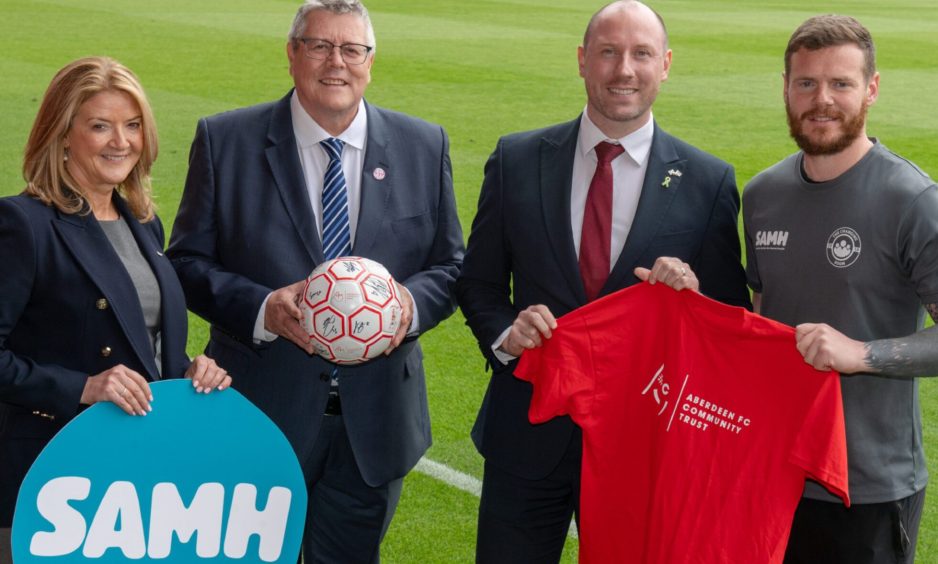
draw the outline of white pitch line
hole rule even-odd
[[[443,464],[424,457],[422,457],[416,465],[415,470],[463,491],[470,493],[479,498],[481,494],[482,484],[480,480],[470,475],[458,471]]]
[[[482,486],[482,482],[477,478],[454,469],[446,465],[432,460],[426,457],[422,457],[418,462],[414,469],[419,472],[465,492],[469,493],[477,497],[481,497]],[[570,528],[568,534],[572,538],[578,538],[578,532],[576,527],[575,520],[571,520]]]

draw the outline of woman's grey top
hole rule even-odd
[[[129,227],[123,218],[110,221],[98,221],[101,226],[132,280],[138,296],[154,353],[158,369],[162,370],[160,359],[161,355],[160,344],[161,295],[159,285],[150,266],[143,256]]]

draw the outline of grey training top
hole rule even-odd
[[[743,213],[747,251],[747,272],[749,287],[762,294],[761,314],[790,325],[808,322],[824,322],[852,338],[864,341],[907,336],[923,328],[925,313],[922,304],[938,303],[938,186],[913,164],[889,151],[874,139],[874,147],[851,169],[832,181],[817,183],[806,181],[801,171],[803,155],[800,151],[761,173],[746,186],[743,196]],[[917,380],[868,375],[841,376],[848,450],[849,492],[853,503],[878,503],[902,499],[922,489],[927,484]],[[838,502],[820,486],[809,481],[804,496]]]
[[[132,280],[138,296],[154,353],[158,369],[162,371],[161,358],[161,349],[159,338],[161,315],[161,294],[159,285],[150,266],[142,255],[136,241],[125,220],[121,216],[118,220],[110,221],[98,221],[101,226]]]

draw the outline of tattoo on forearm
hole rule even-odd
[[[887,376],[903,378],[938,375],[938,324],[903,338],[886,339],[873,341],[866,343],[867,349],[866,361],[874,373],[878,373]],[[925,307],[934,321],[938,322],[938,304],[926,304]]]

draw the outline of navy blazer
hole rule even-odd
[[[0,527],[10,526],[15,499],[21,480],[41,449],[64,424],[78,413],[80,400],[87,378],[122,363],[152,381],[160,377],[136,289],[125,267],[92,214],[65,214],[28,196],[0,198],[0,339]],[[162,377],[182,377],[190,362],[185,353],[187,321],[183,292],[168,259],[163,256],[163,228],[158,218],[141,225],[133,216],[117,194],[113,200],[154,273],[161,292]]]
[[[510,135],[500,139],[485,168],[485,175],[461,276],[457,283],[458,302],[493,373],[471,436],[481,454],[497,467],[528,479],[543,479],[558,465],[575,426],[567,416],[537,425],[529,424],[528,413],[532,390],[530,383],[511,377],[516,361],[504,366],[492,353],[491,346],[525,307],[544,303],[557,318],[587,302],[572,235],[570,210],[573,161],[580,123],[580,119],[539,130]],[[648,166],[635,218],[623,249],[600,295],[604,295],[639,282],[632,272],[636,266],[651,267],[658,256],[678,257],[689,264],[699,278],[701,293],[726,303],[750,307],[741,260],[737,223],[739,197],[732,167],[664,132],[655,124]]]
[[[200,119],[191,150],[187,182],[168,251],[184,288],[189,308],[212,324],[207,353],[233,375],[233,386],[269,415],[289,439],[302,463],[308,458],[317,435],[328,394],[333,365],[280,337],[269,343],[253,343],[253,328],[263,301],[270,292],[303,279],[325,258],[307,191],[294,134],[288,93],[281,100]],[[447,136],[440,126],[366,104],[368,137],[362,175],[360,211],[352,254],[379,261],[412,294],[419,317],[419,333],[429,330],[456,310],[452,290],[464,251],[453,191]],[[343,417],[355,458],[366,482],[374,486],[405,475],[429,446],[431,438],[421,349],[415,339],[409,339],[389,356],[338,370]],[[378,167],[386,175],[372,174]]]

